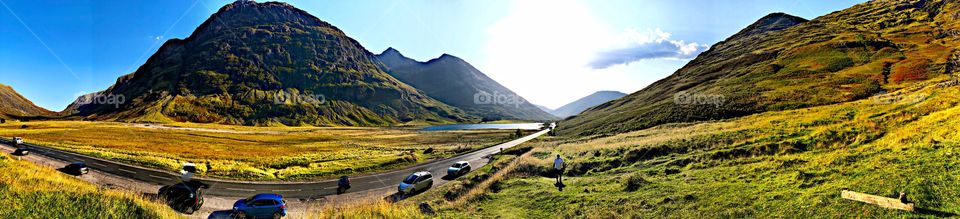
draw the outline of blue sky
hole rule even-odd
[[[830,1],[756,0],[735,1],[687,0],[668,1],[612,0],[606,1],[538,0],[371,0],[343,1],[291,0],[285,1],[337,26],[375,54],[391,46],[409,57],[423,61],[448,53],[463,58],[493,78],[532,102],[554,108],[598,90],[615,90],[627,93],[634,92],[670,74],[708,46],[724,39],[765,15],[774,12],[784,12],[810,19],[857,4],[862,1],[834,0]],[[118,76],[133,72],[166,40],[186,37],[201,23],[230,0],[164,0],[160,1],[90,0],[58,1],[0,0],[0,83],[9,85],[38,105],[56,111],[62,109],[80,94],[102,90],[113,84]],[[637,55],[633,58],[601,63],[601,56],[639,50],[646,51],[656,50],[659,56]]]

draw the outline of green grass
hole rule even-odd
[[[0,205],[4,206],[0,211],[0,215],[4,218],[180,218],[179,214],[175,213],[166,206],[160,203],[145,199],[139,195],[124,191],[97,188],[96,186],[48,168],[40,167],[26,161],[20,161],[8,154],[0,154]]]
[[[889,101],[873,99],[793,110],[770,112],[733,119],[710,122],[672,124],[606,137],[562,137],[540,143],[505,176],[466,203],[444,200],[442,194],[450,189],[441,188],[424,194],[424,198],[442,206],[442,217],[504,217],[509,218],[602,217],[734,218],[751,217],[771,218],[794,217],[808,218],[865,217],[936,217],[938,212],[960,213],[959,169],[960,135],[955,131],[960,125],[960,88],[948,85],[955,79],[942,77],[926,83],[917,83],[892,95],[924,97],[915,102],[908,97]],[[904,191],[924,212],[912,213],[841,199],[840,190],[844,189],[890,197]],[[557,152],[568,159],[567,186],[561,193],[544,173]]]
[[[513,139],[513,131],[480,130],[476,131],[422,132],[415,128],[301,127],[249,127],[206,124],[176,123],[169,126],[204,129],[199,131],[137,127],[132,124],[107,122],[53,121],[0,124],[0,137],[21,136],[28,142],[55,148],[122,162],[167,170],[178,170],[183,162],[197,163],[201,175],[220,178],[255,180],[299,180],[321,178],[343,174],[377,172],[464,153]],[[433,152],[426,153],[431,147]]]

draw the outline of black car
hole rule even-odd
[[[29,154],[31,152],[25,147],[18,147],[14,152],[13,154],[19,156],[25,156]]]
[[[179,211],[186,214],[191,214],[200,209],[204,202],[203,193],[204,195],[204,190],[209,188],[209,185],[203,183],[198,181],[189,181],[161,187],[158,192],[159,197],[169,206],[175,210]]]
[[[84,162],[74,162],[64,167],[64,172],[73,174],[77,175],[81,175],[86,174],[89,172],[89,168],[87,166]]]

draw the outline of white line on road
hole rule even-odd
[[[274,192],[294,192],[303,191],[300,189],[294,189],[290,190],[271,190]]]
[[[324,190],[329,189],[339,188],[336,186],[332,186],[334,187],[327,187],[323,188]]]
[[[162,179],[171,180],[171,178],[167,177],[158,176],[154,175],[147,175],[150,177]]]
[[[97,163],[90,163],[90,165],[95,166],[102,168],[104,168],[107,166]]]
[[[246,189],[230,188],[226,188],[226,190],[242,191],[257,191],[253,189]]]
[[[118,168],[117,170],[120,171],[129,173],[134,174],[136,174],[136,172],[134,171],[123,169]]]

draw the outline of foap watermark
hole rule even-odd
[[[500,105],[512,105],[515,107],[519,108],[519,104],[520,105],[526,102],[525,100],[518,95],[512,94],[503,94],[496,91],[490,93],[485,91],[481,91],[474,94],[474,104],[483,105],[491,104]]]
[[[93,95],[87,95],[80,99],[79,103],[82,105],[112,105],[116,108],[119,108],[119,105],[124,104],[126,100],[125,96],[121,94],[113,95],[115,94],[109,94],[105,95],[99,94]]]
[[[297,105],[304,104],[309,104],[320,105],[326,103],[326,97],[322,94],[308,94],[294,93],[286,91],[279,91],[274,97],[274,104],[293,104]]]
[[[870,97],[870,99],[874,101],[875,104],[915,104],[921,102],[928,97],[924,94],[914,94],[908,95],[900,93],[892,93],[880,92]]]
[[[718,107],[725,103],[726,99],[725,95],[715,94],[693,94],[682,91],[674,94],[674,103],[680,105],[712,105]]]

